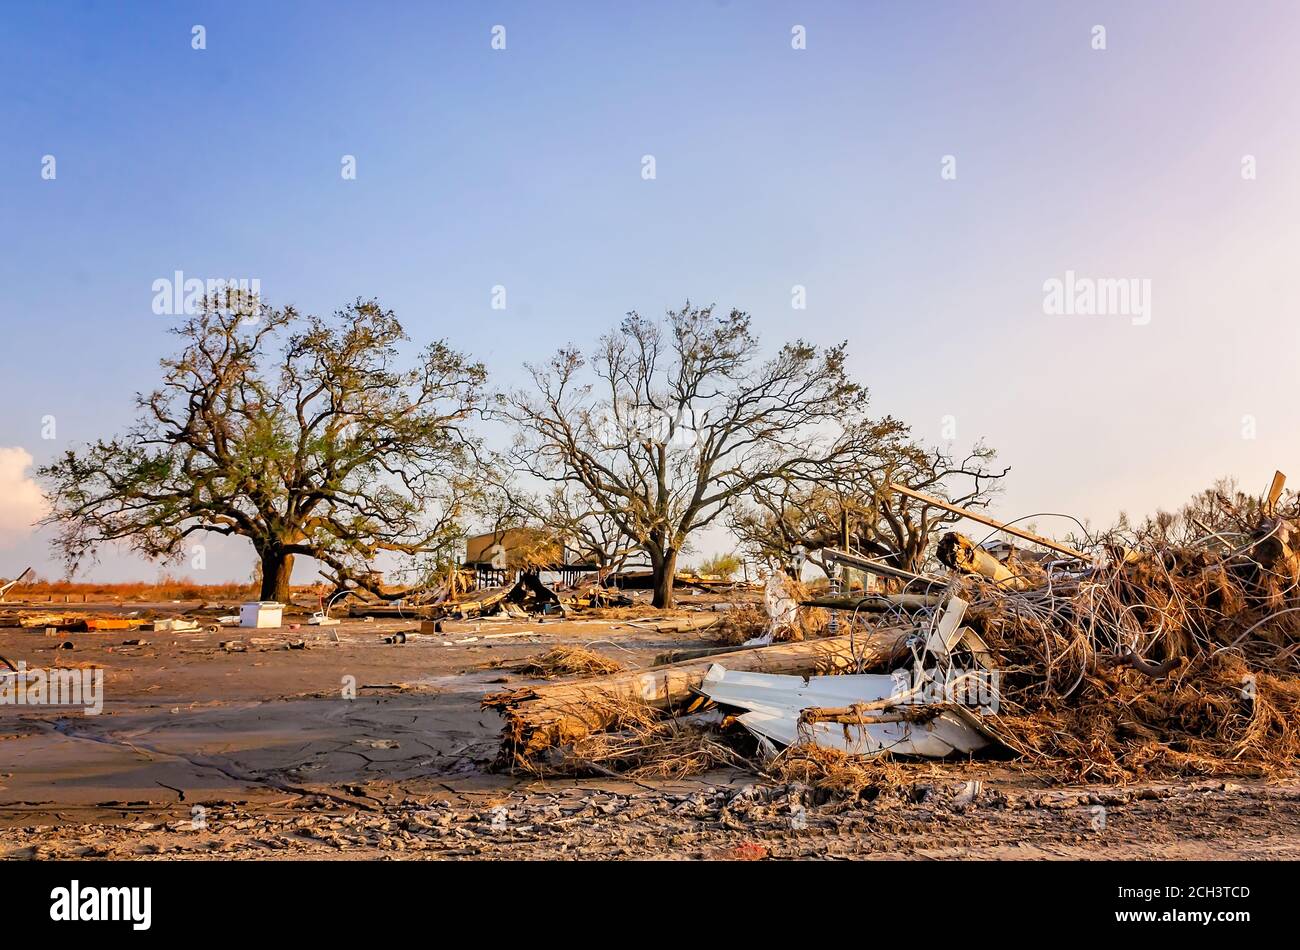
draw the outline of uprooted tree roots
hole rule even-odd
[[[1068,697],[1052,696],[1024,703],[1003,699],[992,725],[1005,745],[1033,764],[1076,781],[1121,781],[1132,777],[1186,774],[1211,775],[1271,775],[1293,767],[1300,758],[1300,679],[1252,672],[1240,657],[1221,654],[1192,660],[1176,674],[1157,680],[1133,670],[1119,670],[1086,677]]]
[[[900,787],[908,784],[908,773],[895,760],[886,755],[870,759],[847,754],[838,750],[807,743],[786,748],[766,765],[765,772],[782,782],[806,785],[829,799],[853,800],[871,797],[885,787]]]

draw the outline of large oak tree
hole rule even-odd
[[[59,526],[56,542],[71,570],[105,542],[123,542],[151,559],[182,558],[190,537],[206,532],[248,538],[260,561],[262,598],[285,600],[295,556],[311,556],[332,567],[338,580],[379,588],[369,564],[380,552],[419,556],[448,547],[458,532],[456,520],[469,485],[465,461],[473,438],[465,427],[480,405],[485,369],[441,342],[431,343],[411,359],[403,359],[400,346],[407,338],[395,315],[374,301],[358,301],[327,318],[301,315],[292,307],[273,309],[255,300],[229,310],[210,300],[174,331],[183,340],[180,354],[162,361],[162,385],[137,397],[139,419],[124,435],[68,451],[41,470],[53,508],[46,522]]]
[[[574,347],[563,348],[545,365],[528,367],[533,385],[506,397],[506,413],[520,433],[506,464],[544,480],[581,490],[593,511],[608,519],[647,556],[654,574],[654,605],[671,606],[677,558],[690,537],[716,521],[736,499],[757,485],[790,478],[862,452],[875,425],[866,416],[867,392],[846,375],[844,345],[822,349],[803,341],[789,342],[764,359],[749,316],[735,309],[724,315],[688,304],[659,323],[631,312],[614,331],[601,338],[589,357]]]

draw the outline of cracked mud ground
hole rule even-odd
[[[39,631],[0,629],[0,652],[31,667],[92,662],[106,667],[104,713],[94,717],[64,708],[0,706],[0,854],[9,858],[585,858],[1207,858],[1272,859],[1300,857],[1300,777],[1272,784],[1209,780],[1066,788],[991,762],[916,763],[905,787],[851,804],[818,801],[811,791],[735,770],[680,780],[536,780],[491,772],[500,721],[477,707],[482,693],[529,681],[509,672],[509,664],[558,644],[587,645],[629,665],[646,665],[663,650],[700,644],[704,635],[656,634],[629,622],[528,620],[484,622],[479,629],[385,644],[384,634],[414,626],[400,621],[351,622],[325,629],[142,634],[145,646],[127,646],[114,634],[73,634],[74,650],[62,651]],[[243,639],[248,652],[226,652],[220,642]],[[355,699],[343,699],[345,677],[356,683]],[[290,640],[306,640],[305,649],[288,649]]]

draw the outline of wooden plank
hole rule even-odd
[[[961,516],[1042,546],[1073,558],[1090,561],[1090,556],[1068,546],[1033,533],[1008,525],[981,513],[954,505],[944,500],[891,482],[887,487],[903,495]]]
[[[1266,499],[1266,509],[1270,514],[1274,511],[1282,493],[1286,482],[1286,476],[1280,471],[1275,471]]]

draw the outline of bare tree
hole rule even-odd
[[[614,331],[601,338],[589,361],[576,347],[563,348],[544,366],[528,366],[533,387],[504,397],[505,415],[517,425],[519,435],[508,456],[510,464],[542,480],[579,487],[593,510],[610,519],[648,557],[654,576],[654,605],[671,606],[677,558],[693,533],[717,520],[737,497],[757,486],[848,458],[861,449],[863,429],[873,425],[865,418],[866,390],[846,377],[844,345],[821,350],[803,341],[786,344],[770,358],[762,360],[749,315],[734,309],[724,316],[688,304],[659,324],[631,312]]]
[[[482,470],[482,489],[475,506],[479,520],[490,526],[489,530],[502,536],[511,529],[531,529],[548,549],[593,564],[603,573],[619,570],[639,548],[630,542],[609,514],[591,504],[588,495],[568,484],[551,485],[549,491],[535,492],[520,486],[513,471],[503,471],[499,462]]]
[[[771,564],[788,565],[792,549],[798,544],[809,552],[809,560],[830,574],[830,566],[818,551],[830,547],[846,548],[875,557],[892,566],[915,572],[922,570],[937,529],[958,519],[957,515],[888,490],[891,481],[946,498],[968,508],[986,506],[997,484],[1010,470],[993,468],[994,451],[979,443],[966,456],[957,458],[944,448],[926,449],[909,439],[906,428],[896,423],[892,429],[876,433],[848,463],[823,465],[797,478],[776,480],[755,487],[749,494],[749,503],[735,508],[729,524],[750,555]]]
[[[536,509],[538,522],[563,539],[566,546],[575,557],[595,565],[602,574],[621,570],[631,556],[638,551],[638,547],[629,540],[609,513],[591,504],[589,496],[566,485],[559,485],[546,495]]]
[[[275,310],[255,302],[240,310],[224,310],[207,300],[202,311],[174,330],[185,341],[180,355],[162,361],[162,387],[137,397],[140,418],[126,435],[71,451],[41,470],[53,507],[47,520],[61,528],[56,543],[73,571],[82,557],[106,542],[127,542],[147,558],[181,558],[187,537],[204,532],[249,538],[260,560],[262,598],[286,599],[295,555],[311,556],[334,568],[338,577],[375,589],[378,582],[368,563],[381,552],[420,556],[449,544],[460,533],[455,520],[469,486],[464,473],[469,433],[463,428],[480,403],[485,370],[439,341],[428,345],[408,369],[398,368],[398,344],[407,338],[395,316],[372,301],[358,301],[327,319],[300,316],[292,307]]]

